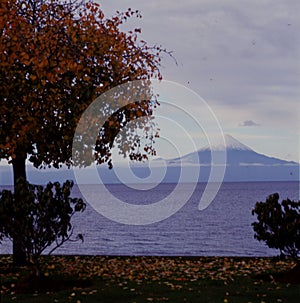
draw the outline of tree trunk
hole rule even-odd
[[[25,181],[26,179],[26,165],[25,167],[26,159],[26,154],[24,155],[17,155],[15,159],[13,159],[12,164],[13,166],[14,184],[15,197],[18,199],[19,194],[16,191],[16,183],[19,178],[24,178]],[[13,239],[13,261],[14,265],[19,266],[21,266],[26,265],[26,255],[23,249],[22,248],[22,238],[23,236],[24,235],[20,234]]]

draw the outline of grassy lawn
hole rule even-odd
[[[34,280],[29,276],[30,272],[28,268],[17,269],[12,267],[11,256],[0,256],[1,303],[12,302],[73,302],[77,303],[94,302],[173,302],[231,302],[274,303],[279,302],[298,303],[300,298],[300,286],[299,271],[289,271],[295,264],[291,261],[280,261],[275,258],[249,258],[197,257],[193,258],[175,257],[113,257],[91,256],[60,256],[42,257],[44,277],[38,280]]]

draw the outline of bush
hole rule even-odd
[[[257,202],[254,209],[252,211],[252,215],[257,215],[258,222],[251,223],[255,232],[254,237],[260,241],[265,241],[269,248],[279,249],[281,254],[287,256],[291,257],[299,263],[300,249],[300,199],[298,202],[287,199],[279,203],[279,193],[275,193],[269,196],[268,196],[265,202]]]
[[[70,195],[73,185],[73,181],[67,181],[61,186],[58,182],[52,183],[48,183],[45,187],[36,185],[32,185],[22,179],[17,182],[14,193],[8,190],[3,190],[0,194],[0,242],[4,236],[12,239],[17,239],[21,242],[22,248],[26,254],[27,262],[33,264],[36,270],[36,274],[39,275],[39,259],[42,253],[49,247],[49,255],[56,249],[68,241],[83,240],[83,236],[80,234],[73,238],[73,228],[71,224],[71,219],[75,213],[84,211],[86,206],[82,199],[78,198],[71,198]]]

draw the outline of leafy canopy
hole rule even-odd
[[[165,50],[158,46],[149,47],[145,41],[139,40],[140,28],[126,33],[121,31],[120,26],[129,18],[133,16],[140,18],[139,12],[130,9],[123,13],[118,13],[110,19],[105,18],[98,4],[92,1],[66,0],[7,0],[0,3],[0,84],[0,157],[12,161],[18,156],[25,158],[29,155],[29,159],[36,167],[49,166],[60,167],[62,163],[71,165],[72,141],[76,126],[81,115],[92,101],[102,93],[120,84],[135,80],[146,80],[152,77],[161,78],[159,70],[161,55]],[[153,103],[149,102],[143,115],[151,115]],[[105,116],[111,105],[106,103],[101,114]],[[99,162],[109,161],[101,153]]]

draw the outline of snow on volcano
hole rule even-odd
[[[204,151],[209,150],[216,151],[231,150],[236,150],[247,151],[245,150],[251,151],[252,149],[239,141],[230,135],[229,134],[225,134],[224,136],[225,142],[225,146],[223,142],[218,144],[208,145],[203,148],[202,148],[198,151]],[[224,140],[220,140],[218,141],[222,141]]]

